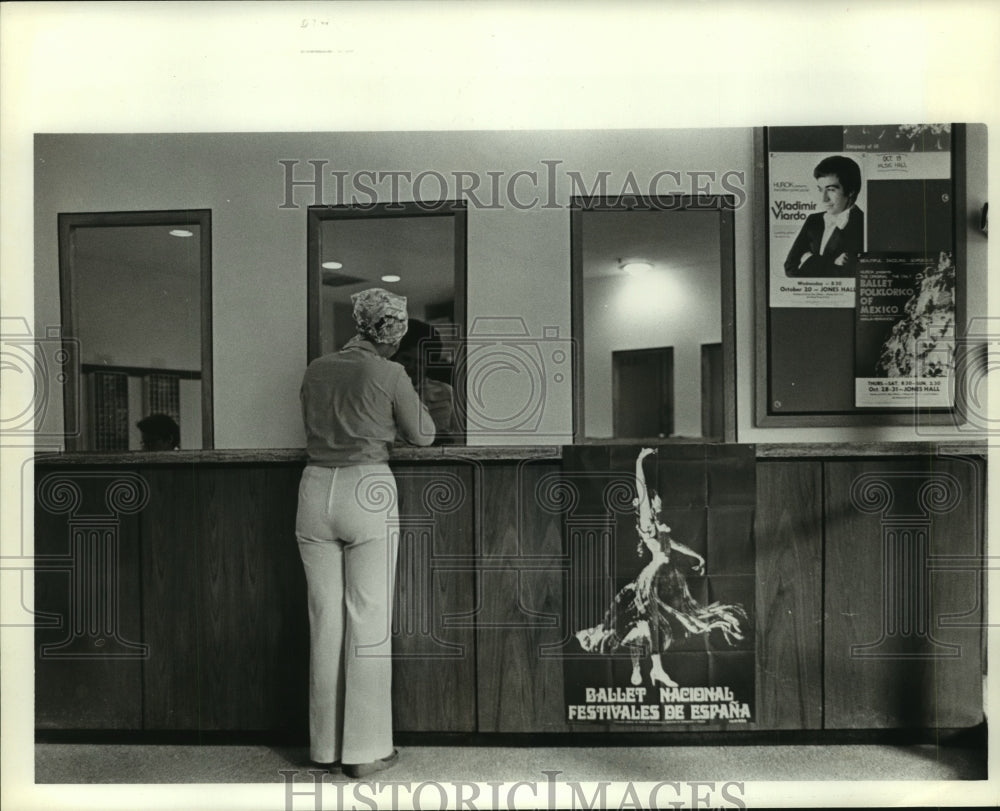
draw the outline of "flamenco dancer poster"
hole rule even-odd
[[[564,449],[564,475],[583,482],[584,500],[567,518],[566,540],[572,565],[569,620],[572,637],[563,657],[567,721],[614,724],[744,724],[753,720],[755,664],[753,630],[754,591],[753,514],[756,499],[753,449],[746,446],[666,445],[658,446]]]

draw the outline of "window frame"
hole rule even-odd
[[[593,439],[586,437],[584,403],[584,362],[586,347],[583,292],[583,214],[590,211],[670,210],[718,212],[719,220],[721,335],[723,366],[723,396],[724,430],[722,442],[737,442],[736,401],[735,249],[735,198],[729,195],[684,195],[636,196],[575,196],[570,199],[571,281],[572,332],[575,346],[574,359],[573,425],[574,444],[638,442],[643,438],[614,440],[605,438]],[[720,440],[703,439],[703,443],[710,444]],[[648,438],[656,442],[671,441],[658,438]]]
[[[202,450],[214,449],[212,290],[212,238],[211,227],[212,213],[210,209],[181,209],[175,210],[58,213],[58,244],[60,299],[63,349],[71,360],[63,388],[65,445],[67,451],[85,451],[86,433],[84,426],[78,426],[75,432],[70,431],[70,415],[77,413],[76,404],[82,390],[80,378],[82,371],[76,348],[79,324],[75,305],[77,284],[73,269],[73,236],[76,228],[195,225],[199,227],[201,374]]]
[[[404,202],[308,206],[307,214],[307,364],[321,355],[322,279],[320,266],[322,255],[322,224],[330,220],[408,218],[428,216],[446,216],[454,218],[454,305],[453,330],[447,338],[457,344],[456,359],[452,384],[455,395],[455,413],[460,427],[452,437],[455,444],[465,445],[466,376],[464,364],[459,361],[464,355],[468,306],[467,297],[467,207],[465,201],[444,200],[431,202]]]

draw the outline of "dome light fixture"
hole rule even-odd
[[[332,270],[340,270],[343,266],[342,262],[334,261],[329,261],[327,262],[323,262],[321,266],[322,268]]]
[[[398,282],[402,279],[399,275],[393,274],[387,274],[380,277],[382,282],[393,283]]]
[[[173,229],[169,231],[169,235],[176,237],[182,238],[186,238],[193,237],[194,233],[192,231],[185,229]]]
[[[648,272],[653,268],[652,263],[645,260],[636,259],[623,262],[619,259],[619,268],[625,273],[633,276]]]

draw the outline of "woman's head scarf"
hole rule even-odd
[[[361,336],[368,340],[384,344],[397,344],[407,331],[407,298],[379,288],[371,288],[352,295],[354,321]]]

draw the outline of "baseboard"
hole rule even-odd
[[[986,749],[987,729],[985,722],[975,727],[967,728],[844,730],[760,730],[693,732],[622,732],[581,735],[563,733],[396,732],[396,744],[403,746],[593,747],[677,746],[860,745],[938,745],[962,748]],[[301,732],[265,730],[226,731],[168,730],[72,730],[38,729],[35,734],[35,743],[92,744],[308,746],[307,736]]]

